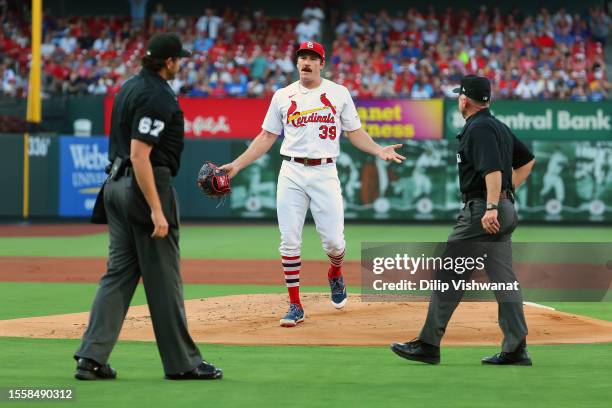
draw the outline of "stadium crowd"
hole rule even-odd
[[[584,15],[567,13],[564,8],[551,12],[544,8],[534,15],[523,16],[519,10],[505,15],[497,9],[481,8],[476,12],[449,9],[439,12],[432,6],[425,10],[410,9],[406,12],[348,13],[333,28],[333,46],[329,51],[325,76],[346,86],[355,97],[395,97],[422,99],[450,96],[460,77],[470,72],[485,75],[493,81],[495,98],[538,99],[566,99],[578,101],[596,101],[608,98],[612,86],[607,80],[603,51],[611,26],[610,17],[599,7],[589,9]],[[151,14],[146,14],[147,0],[131,0],[132,14],[125,17],[55,17],[47,11],[43,21],[43,92],[45,96],[56,95],[111,94],[117,91],[123,81],[139,70],[143,47],[150,35],[162,31],[177,31],[194,55],[171,85],[177,94],[185,96],[208,96],[265,97],[296,79],[294,51],[299,42],[307,40],[321,41],[326,21],[323,9],[314,2],[307,5],[300,18],[270,18],[261,10],[205,9],[201,16],[174,16],[167,13],[162,4],[151,4]],[[3,94],[17,96],[26,95],[30,45],[28,24],[9,11],[5,14],[0,32],[0,76]]]
[[[194,52],[194,57],[184,61],[185,67],[171,85],[177,93],[188,96],[266,96],[292,80],[294,69],[294,53],[297,20],[269,18],[260,10],[241,12],[227,8],[218,16],[213,9],[206,9],[201,17],[167,16],[161,4],[156,6],[147,24],[125,17],[83,17],[55,18],[46,13],[43,22],[43,43],[41,49],[43,64],[43,90],[45,95],[111,94],[117,91],[123,81],[138,71],[147,39],[156,32],[171,31],[179,33],[186,47]],[[28,65],[30,49],[28,26],[7,18],[0,31],[0,42],[2,89],[4,94],[22,96],[26,93]]]
[[[493,93],[496,98],[541,99],[568,99],[578,101],[607,99],[611,84],[607,82],[603,49],[610,27],[610,19],[601,8],[591,8],[586,16],[571,15],[562,8],[553,13],[544,8],[536,15],[522,16],[519,11],[503,15],[500,10],[481,7],[477,14],[449,9],[440,14],[431,6],[424,15],[415,9],[391,15],[383,10],[377,14],[367,13],[360,15],[349,12],[335,30],[336,35],[329,69],[334,80],[347,86],[356,97],[402,97],[416,99],[450,96],[462,75],[473,73],[489,77],[494,87]]]

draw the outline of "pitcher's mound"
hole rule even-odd
[[[190,331],[197,342],[227,344],[314,345],[387,345],[395,341],[406,341],[418,335],[427,311],[428,302],[402,302],[396,303],[362,302],[360,296],[352,295],[344,310],[334,310],[327,294],[304,294],[302,298],[306,314],[306,321],[294,328],[283,328],[279,326],[279,320],[287,310],[286,295],[238,295],[186,301],[186,309]],[[612,323],[532,306],[524,306],[529,329],[528,343],[533,344],[547,344],[612,342]],[[497,324],[497,304],[493,302],[463,302],[454,314],[444,340],[444,345],[500,345],[501,334]],[[0,335],[5,336],[53,338],[80,338],[87,324],[88,313],[71,314],[0,321]],[[131,307],[119,338],[126,340],[155,340],[147,306]]]

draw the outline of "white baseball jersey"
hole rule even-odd
[[[361,124],[355,105],[347,88],[323,78],[321,85],[314,89],[305,88],[297,81],[275,92],[261,128],[279,136],[284,129],[284,139],[281,146],[280,154],[292,157],[318,159],[323,158],[336,158],[339,154],[339,140],[342,130],[351,131],[359,129]]]

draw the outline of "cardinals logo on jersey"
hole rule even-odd
[[[291,103],[290,107],[288,108],[287,115],[287,123],[289,123],[292,117],[297,113],[298,117],[300,113],[295,111],[297,110],[297,105],[296,101],[292,100]]]
[[[335,108],[326,96],[326,93],[322,93],[320,96],[320,100],[323,104],[326,107],[330,108],[334,116],[335,114],[336,116],[336,110]]]
[[[323,106],[311,109],[301,112],[297,110],[298,108],[296,101],[292,100],[287,112],[287,124],[291,123],[294,127],[304,127],[308,123],[312,122],[319,123],[335,123],[336,108],[327,97],[325,93],[320,95],[320,100]],[[316,112],[328,109],[333,113],[329,113],[326,115],[322,115]]]

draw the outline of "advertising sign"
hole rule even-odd
[[[185,126],[185,137],[190,138],[254,138],[259,132],[270,102],[268,99],[242,98],[179,98],[179,104],[184,112]],[[355,103],[364,129],[375,139],[411,140],[416,139],[441,139],[443,134],[443,100],[417,101],[390,99],[388,100],[356,100]],[[109,134],[113,97],[107,97],[105,101],[105,130]]]
[[[108,137],[91,137],[85,138],[66,136],[60,136],[60,176],[59,215],[63,217],[86,217],[90,216],[94,206],[96,197],[107,176],[104,170],[108,162]]]
[[[373,139],[394,139],[398,140],[425,139],[441,139],[443,132],[443,100],[416,101],[412,100],[390,99],[388,100],[357,100],[356,105],[363,127]]]
[[[578,102],[556,101],[494,101],[491,108],[492,113],[500,120],[510,127],[518,137],[527,139],[572,140],[612,140],[612,102]],[[457,108],[457,100],[445,100],[444,116],[445,138],[454,138],[466,123]]]
[[[190,138],[254,138],[259,132],[269,105],[269,99],[239,98],[179,98],[179,104],[184,112],[185,128],[185,137]],[[106,97],[105,102],[105,129],[107,136],[110,132],[110,123],[113,101],[113,97]]]

